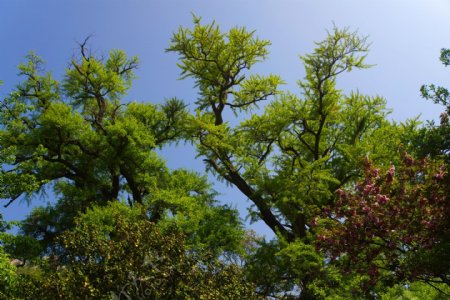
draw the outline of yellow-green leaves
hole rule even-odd
[[[170,45],[167,51],[176,53],[182,58],[178,65],[181,70],[182,78],[193,77],[199,89],[200,97],[197,102],[199,109],[216,113],[216,124],[222,123],[222,112],[225,105],[245,110],[251,105],[276,93],[277,86],[282,80],[275,76],[270,76],[264,79],[258,76],[253,77],[244,83],[245,71],[250,69],[256,62],[264,60],[268,54],[267,47],[270,42],[256,38],[253,32],[249,32],[244,28],[233,28],[223,34],[219,27],[214,24],[201,25],[199,21],[195,22],[194,29],[181,28],[174,34]],[[236,93],[235,99],[228,99],[229,94]],[[241,89],[237,87],[242,83]]]
[[[259,218],[267,224],[279,238],[288,242],[280,252],[286,258],[275,259],[274,268],[280,268],[279,277],[284,278],[292,276],[292,280],[284,285],[283,279],[277,278],[279,285],[272,286],[272,278],[262,284],[269,291],[274,291],[282,285],[287,291],[299,286],[302,295],[310,293],[321,275],[314,272],[322,262],[321,257],[309,243],[315,238],[312,220],[325,207],[334,202],[334,192],[338,187],[350,184],[360,175],[360,157],[367,155],[379,155],[371,149],[382,149],[384,161],[390,160],[384,155],[390,153],[391,158],[398,154],[398,147],[390,147],[389,137],[384,140],[379,136],[390,131],[394,136],[399,133],[400,128],[388,122],[384,98],[352,93],[347,96],[337,85],[337,77],[342,73],[370,67],[364,61],[369,48],[366,38],[346,29],[333,28],[324,40],[317,43],[313,52],[301,57],[306,71],[306,77],[298,83],[302,92],[298,95],[278,90],[283,79],[276,75],[263,76],[246,74],[253,64],[266,58],[269,43],[255,38],[254,33],[237,28],[223,33],[215,24],[203,25],[196,19],[193,29],[182,28],[174,35],[168,51],[179,53],[182,78],[193,77],[199,90],[196,115],[188,121],[190,137],[197,146],[199,156],[203,157],[208,169],[240,190],[254,205],[250,216]],[[271,101],[260,114],[248,115],[249,111],[263,100]],[[227,109],[232,110],[238,118],[239,126],[225,119]],[[298,262],[287,271],[282,270],[288,260]],[[303,277],[307,272],[311,272],[309,277]],[[254,274],[262,274],[259,269]]]
[[[15,292],[18,287],[18,280],[16,272],[16,265],[11,264],[9,256],[4,252],[3,247],[0,247],[0,286],[2,287],[0,290],[0,298],[7,299],[11,299]]]
[[[131,86],[134,70],[137,66],[137,57],[128,58],[123,51],[113,50],[106,59],[98,59],[90,53],[85,41],[80,47],[80,57],[72,61],[64,79],[63,89],[59,89],[59,85],[49,74],[43,75],[43,61],[33,53],[28,56],[28,62],[19,66],[20,72],[26,79],[1,103],[0,120],[2,127],[0,131],[0,156],[2,167],[0,178],[4,183],[2,187],[2,198],[15,199],[24,193],[30,195],[39,190],[46,183],[56,183],[55,190],[66,201],[72,200],[73,206],[83,210],[91,202],[104,202],[119,198],[120,193],[129,193],[130,203],[139,202],[152,191],[165,185],[168,173],[163,161],[154,152],[155,148],[177,140],[183,135],[186,116],[185,106],[180,100],[172,99],[161,105],[131,103],[127,105],[121,103],[122,97]],[[69,215],[73,217],[73,213],[65,211]]]
[[[247,79],[243,80],[239,86],[236,90],[231,90],[230,93],[235,97],[228,105],[234,110],[242,110],[246,111],[252,107],[252,105],[257,106],[258,102],[265,100],[267,100],[270,96],[274,96],[280,94],[280,91],[278,90],[278,86],[284,83],[280,77],[275,75],[270,75],[265,77],[257,75],[252,75]]]
[[[53,79],[50,73],[43,74],[43,67],[44,61],[33,52],[30,52],[26,57],[28,61],[26,63],[20,64],[18,68],[20,72],[19,75],[24,76],[28,79],[17,87],[17,93],[14,93],[16,97],[20,98],[20,102],[33,105],[35,110],[40,109],[44,109],[52,102],[60,100],[59,87],[59,83]],[[34,114],[33,110],[30,114]]]
[[[364,62],[368,48],[367,39],[358,35],[357,32],[351,32],[347,29],[342,29],[334,28],[325,40],[315,44],[317,45],[313,53],[301,57],[305,67],[306,73],[305,79],[298,82],[299,86],[302,88],[305,100],[312,104],[312,113],[319,115],[328,115],[336,111],[336,106],[342,96],[340,90],[336,89],[336,77],[340,74],[347,71],[351,71],[353,67],[361,69],[371,67]]]
[[[68,96],[76,100],[75,104],[79,104],[86,105],[88,101],[97,100],[103,98],[115,104],[126,92],[131,87],[131,83],[134,76],[133,70],[137,67],[138,61],[137,57],[128,58],[124,52],[119,50],[112,50],[109,54],[108,59],[104,62],[86,53],[82,48],[82,56],[79,61],[73,60],[71,64],[71,68],[67,69],[64,84],[64,89]]]
[[[324,81],[332,78],[346,71],[351,71],[353,67],[360,68],[367,68],[371,66],[363,63],[368,51],[369,45],[367,41],[367,37],[362,37],[356,32],[352,32],[347,28],[341,29],[334,27],[333,29],[323,41],[317,43],[313,53],[301,57],[304,63],[307,74],[307,79],[311,81]]]

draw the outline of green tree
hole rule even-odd
[[[20,74],[26,79],[1,102],[0,119],[0,196],[7,206],[20,197],[30,200],[39,195],[53,201],[45,207],[38,207],[20,224],[20,235],[1,234],[1,263],[9,264],[9,259],[19,259],[21,266],[5,268],[5,282],[17,288],[0,289],[8,298],[27,299],[44,299],[111,298],[111,291],[121,292],[115,284],[126,285],[129,293],[136,288],[137,281],[154,273],[152,268],[141,268],[142,258],[147,256],[156,261],[160,255],[166,257],[158,274],[161,283],[155,285],[147,279],[144,291],[149,287],[154,297],[170,299],[198,294],[205,298],[240,298],[239,293],[251,295],[251,286],[242,281],[241,271],[235,264],[216,261],[221,257],[241,254],[244,231],[236,210],[216,202],[215,193],[204,176],[185,170],[169,170],[155,151],[182,138],[187,117],[185,106],[180,100],[171,99],[162,104],[123,102],[127,91],[131,87],[134,70],[137,66],[137,58],[128,58],[123,51],[113,50],[102,60],[91,55],[85,41],[79,47],[79,57],[72,60],[62,81],[55,80],[50,73],[45,73],[43,62],[38,56],[32,53],[27,56],[28,61],[19,66]],[[102,268],[97,262],[107,261]]]
[[[418,131],[416,135],[411,137],[411,150],[418,159],[414,159],[412,155],[404,154],[403,159],[390,167],[377,168],[367,159],[364,179],[351,189],[337,189],[338,201],[326,211],[321,223],[319,240],[316,244],[327,252],[332,260],[336,259],[341,267],[347,272],[367,273],[371,283],[384,281],[386,285],[395,281],[397,285],[381,296],[387,299],[395,294],[400,299],[441,298],[449,295],[448,290],[450,273],[449,258],[449,232],[450,228],[447,216],[450,214],[448,165],[449,143],[449,93],[447,89],[433,85],[423,85],[421,89],[422,97],[445,106],[446,111],[441,114],[439,124],[430,121]],[[449,65],[449,50],[442,49],[440,58],[445,66]],[[369,283],[365,288],[371,288]]]
[[[278,236],[277,246],[267,244],[270,256],[280,258],[271,260],[275,264],[290,265],[291,270],[273,266],[266,270],[284,270],[278,274],[267,272],[258,276],[270,276],[264,281],[279,287],[272,290],[266,286],[259,286],[262,294],[274,296],[280,286],[273,276],[278,277],[278,281],[291,281],[281,285],[290,289],[295,287],[300,290],[300,299],[321,298],[317,280],[327,278],[323,258],[315,250],[312,242],[316,239],[313,223],[322,208],[334,202],[334,191],[340,187],[350,184],[363,173],[359,158],[369,155],[377,161],[384,163],[399,159],[398,149],[402,143],[408,146],[408,141],[401,133],[417,126],[413,121],[408,124],[391,124],[386,119],[385,99],[378,97],[370,97],[355,91],[347,95],[337,88],[337,79],[340,74],[356,69],[364,69],[370,67],[364,62],[368,49],[367,39],[345,29],[333,29],[325,40],[316,44],[314,52],[301,57],[306,73],[305,78],[297,82],[302,92],[300,96],[281,91],[279,87],[283,82],[278,75],[249,75],[248,71],[256,63],[267,58],[269,41],[258,39],[244,28],[233,28],[223,34],[215,23],[202,25],[199,19],[194,19],[194,29],[181,28],[174,35],[167,51],[179,54],[182,78],[192,77],[199,90],[196,115],[189,119],[191,139],[196,144],[199,155],[203,157],[208,169],[220,179],[225,180],[240,190],[253,204],[252,217],[263,221]],[[249,114],[260,102],[273,98],[260,114]],[[226,120],[227,109],[240,117],[240,124]]]
[[[126,103],[122,100],[131,85],[138,62],[136,57],[128,58],[123,51],[113,50],[105,59],[98,59],[91,54],[86,41],[79,45],[79,57],[72,60],[61,83],[43,70],[43,61],[33,53],[29,54],[27,63],[19,65],[20,74],[26,78],[1,104],[0,119],[0,162],[2,167],[0,175],[0,198],[9,200],[5,207],[23,195],[30,199],[40,193],[45,196],[47,191],[55,195],[56,201],[46,207],[37,207],[22,223],[21,228],[23,233],[40,241],[47,253],[62,250],[54,245],[54,240],[58,234],[74,226],[74,218],[92,205],[102,205],[124,198],[130,206],[142,206],[147,212],[149,221],[166,223],[175,222],[188,234],[190,243],[218,252],[237,250],[243,231],[236,212],[226,206],[218,206],[214,199],[215,193],[204,178],[195,173],[184,170],[170,171],[155,151],[172,142],[178,141],[183,135],[187,114],[185,106],[180,100],[171,99],[162,104],[139,103],[135,102]]]
[[[422,282],[414,282],[395,286],[391,288],[385,293],[381,295],[380,299],[385,300],[395,299],[402,300],[419,300],[423,299],[438,300],[442,299],[446,296],[442,293],[445,292],[450,295],[450,289],[444,285],[438,285],[437,283],[435,287],[426,284]]]
[[[4,252],[3,247],[0,247],[0,299],[10,299],[14,293],[15,289],[19,286],[17,284],[17,280],[16,267],[10,263],[11,260],[9,256]]]
[[[65,248],[65,255],[59,258],[48,271],[41,283],[30,296],[41,299],[216,299],[256,299],[253,286],[245,281],[241,270],[236,265],[224,263],[218,260],[207,251],[189,251],[183,233],[175,226],[161,228],[148,220],[145,211],[138,207],[130,207],[120,202],[112,202],[106,206],[94,207],[76,219],[74,229],[64,232],[57,240],[58,245]]]
[[[450,93],[448,89],[443,87],[431,84],[421,86],[421,93],[424,98],[432,101],[437,104],[443,105],[445,109],[440,116],[440,123],[436,126],[434,122],[430,122],[429,126],[423,130],[416,144],[421,151],[422,155],[441,156],[445,156],[450,160],[450,122],[449,118],[450,112]],[[450,65],[450,49],[444,49],[441,50],[440,60],[446,67]]]
[[[162,161],[153,150],[178,137],[180,133],[179,124],[186,114],[183,104],[174,98],[162,106],[149,104],[131,103],[126,104],[119,101],[130,87],[134,69],[137,65],[137,58],[128,59],[122,51],[111,51],[109,57],[103,62],[87,54],[85,43],[80,45],[81,59],[72,61],[62,84],[52,78],[51,73],[42,74],[42,60],[32,53],[28,57],[28,62],[19,66],[20,73],[26,80],[2,102],[0,120],[2,125],[1,136],[1,161],[2,165],[1,182],[1,197],[10,200],[8,204],[24,194],[30,196],[37,192],[47,184],[54,183],[56,192],[76,202],[104,202],[118,198],[121,191],[129,192],[131,204],[143,203],[143,198],[160,182],[165,182],[164,176],[168,176]]]

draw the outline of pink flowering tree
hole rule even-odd
[[[366,287],[381,281],[388,283],[422,280],[432,285],[439,282],[450,285],[450,200],[449,196],[450,178],[447,173],[448,168],[444,165],[426,159],[416,160],[405,153],[402,164],[389,167],[383,170],[374,167],[370,161],[365,162],[364,179],[352,187],[335,191],[337,199],[333,206],[325,208],[323,215],[315,221],[318,233],[316,246],[326,253],[329,259],[341,266],[344,272],[364,274],[370,279]]]

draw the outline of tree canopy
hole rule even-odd
[[[421,88],[422,96],[447,107],[438,126],[431,122],[422,127],[415,119],[400,123],[389,120],[385,99],[355,91],[346,93],[338,87],[338,79],[346,73],[370,68],[366,60],[369,49],[367,38],[347,28],[333,28],[311,53],[301,56],[306,76],[298,81],[299,95],[283,89],[282,76],[253,74],[252,67],[268,58],[270,42],[240,26],[224,32],[214,23],[204,25],[200,18],[194,17],[193,28],[180,27],[174,34],[166,51],[178,54],[181,78],[193,78],[198,95],[193,113],[182,100],[172,98],[161,104],[123,101],[131,86],[139,60],[115,49],[103,58],[93,55],[86,40],[82,42],[60,82],[44,70],[44,61],[32,52],[18,69],[23,80],[1,103],[0,122],[0,196],[7,206],[23,196],[31,202],[38,195],[54,200],[46,206],[36,207],[25,220],[12,224],[0,223],[1,235],[0,262],[3,266],[1,297],[23,299],[39,297],[43,299],[148,299],[250,299],[264,298],[287,299],[376,299],[398,295],[423,295],[430,284],[440,296],[449,292],[448,239],[449,228],[448,165],[449,143],[448,90],[430,84]],[[248,214],[252,220],[261,220],[273,231],[275,239],[268,241],[245,229],[236,210],[216,202],[216,193],[205,175],[182,169],[170,170],[156,151],[181,141],[193,143],[208,172],[239,190],[253,204]],[[442,64],[449,65],[449,50],[441,51]],[[20,227],[17,235],[5,232],[11,224]]]
[[[248,73],[252,66],[266,58],[268,42],[257,38],[243,28],[234,28],[223,34],[215,24],[202,25],[198,20],[193,29],[181,28],[173,37],[168,51],[179,53],[182,78],[193,77],[199,90],[197,113],[189,119],[191,137],[208,168],[220,179],[225,180],[239,189],[255,206],[250,216],[265,222],[278,237],[275,253],[289,266],[279,269],[273,265],[257,275],[261,279],[267,273],[270,279],[261,282],[280,282],[289,278],[287,287],[300,289],[300,297],[307,299],[321,296],[316,286],[328,285],[324,279],[329,271],[324,257],[313,248],[317,235],[314,222],[324,209],[335,204],[334,190],[352,186],[363,173],[363,164],[360,158],[369,157],[381,165],[401,162],[401,150],[408,150],[417,131],[417,124],[413,121],[403,124],[391,123],[386,117],[389,111],[385,106],[385,100],[378,96],[369,96],[356,91],[345,95],[337,86],[337,78],[347,72],[370,67],[365,61],[368,51],[367,39],[348,29],[333,28],[326,39],[317,43],[313,53],[300,57],[305,67],[306,77],[298,82],[302,94],[298,95],[279,89],[283,82],[278,75],[262,76]],[[239,116],[239,125],[223,120],[227,108]],[[278,288],[271,290],[266,286],[260,286],[266,296],[275,296]],[[270,99],[263,110],[254,111],[255,105]],[[270,269],[280,271],[274,278]],[[272,243],[261,247],[274,247]],[[258,261],[262,266],[268,262]]]

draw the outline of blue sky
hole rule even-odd
[[[331,29],[334,24],[339,27],[346,26],[368,36],[372,46],[367,62],[377,65],[371,69],[345,74],[338,82],[343,91],[356,90],[371,95],[380,95],[386,98],[389,107],[393,109],[392,119],[401,121],[421,114],[421,120],[437,119],[442,108],[420,98],[419,89],[423,83],[434,83],[450,87],[450,70],[444,68],[438,60],[439,50],[444,47],[450,47],[450,0],[380,0],[376,1],[350,0],[224,0],[220,1],[170,0],[145,1],[141,0],[39,0],[2,0],[0,4],[0,36],[2,43],[0,50],[0,79],[5,83],[0,88],[0,96],[4,98],[18,82],[16,66],[23,61],[28,51],[33,50],[47,62],[47,69],[60,79],[68,62],[75,52],[79,41],[92,34],[91,46],[100,55],[112,49],[123,49],[130,55],[138,55],[141,62],[134,86],[125,100],[161,102],[164,98],[178,97],[193,105],[196,94],[191,80],[180,81],[176,55],[165,53],[172,34],[180,26],[192,26],[192,13],[202,17],[205,23],[214,20],[225,30],[233,26],[244,26],[250,30],[255,30],[259,38],[271,40],[270,56],[267,61],[256,66],[252,71],[264,74],[272,73],[280,75],[287,83],[285,88],[298,93],[296,81],[304,76],[304,70],[297,55],[309,53],[314,47],[314,41],[319,41],[326,36],[326,29]],[[171,168],[186,167],[200,172],[204,170],[201,160],[194,160],[195,154],[191,147],[179,144],[178,148],[165,149],[162,154]],[[238,208],[245,218],[246,199],[233,189],[218,185],[222,200]],[[17,202],[6,209],[0,209],[6,219],[20,219],[32,209],[24,203]],[[262,224],[253,226],[260,233],[269,233]],[[45,204],[45,200],[35,200],[33,204]]]

